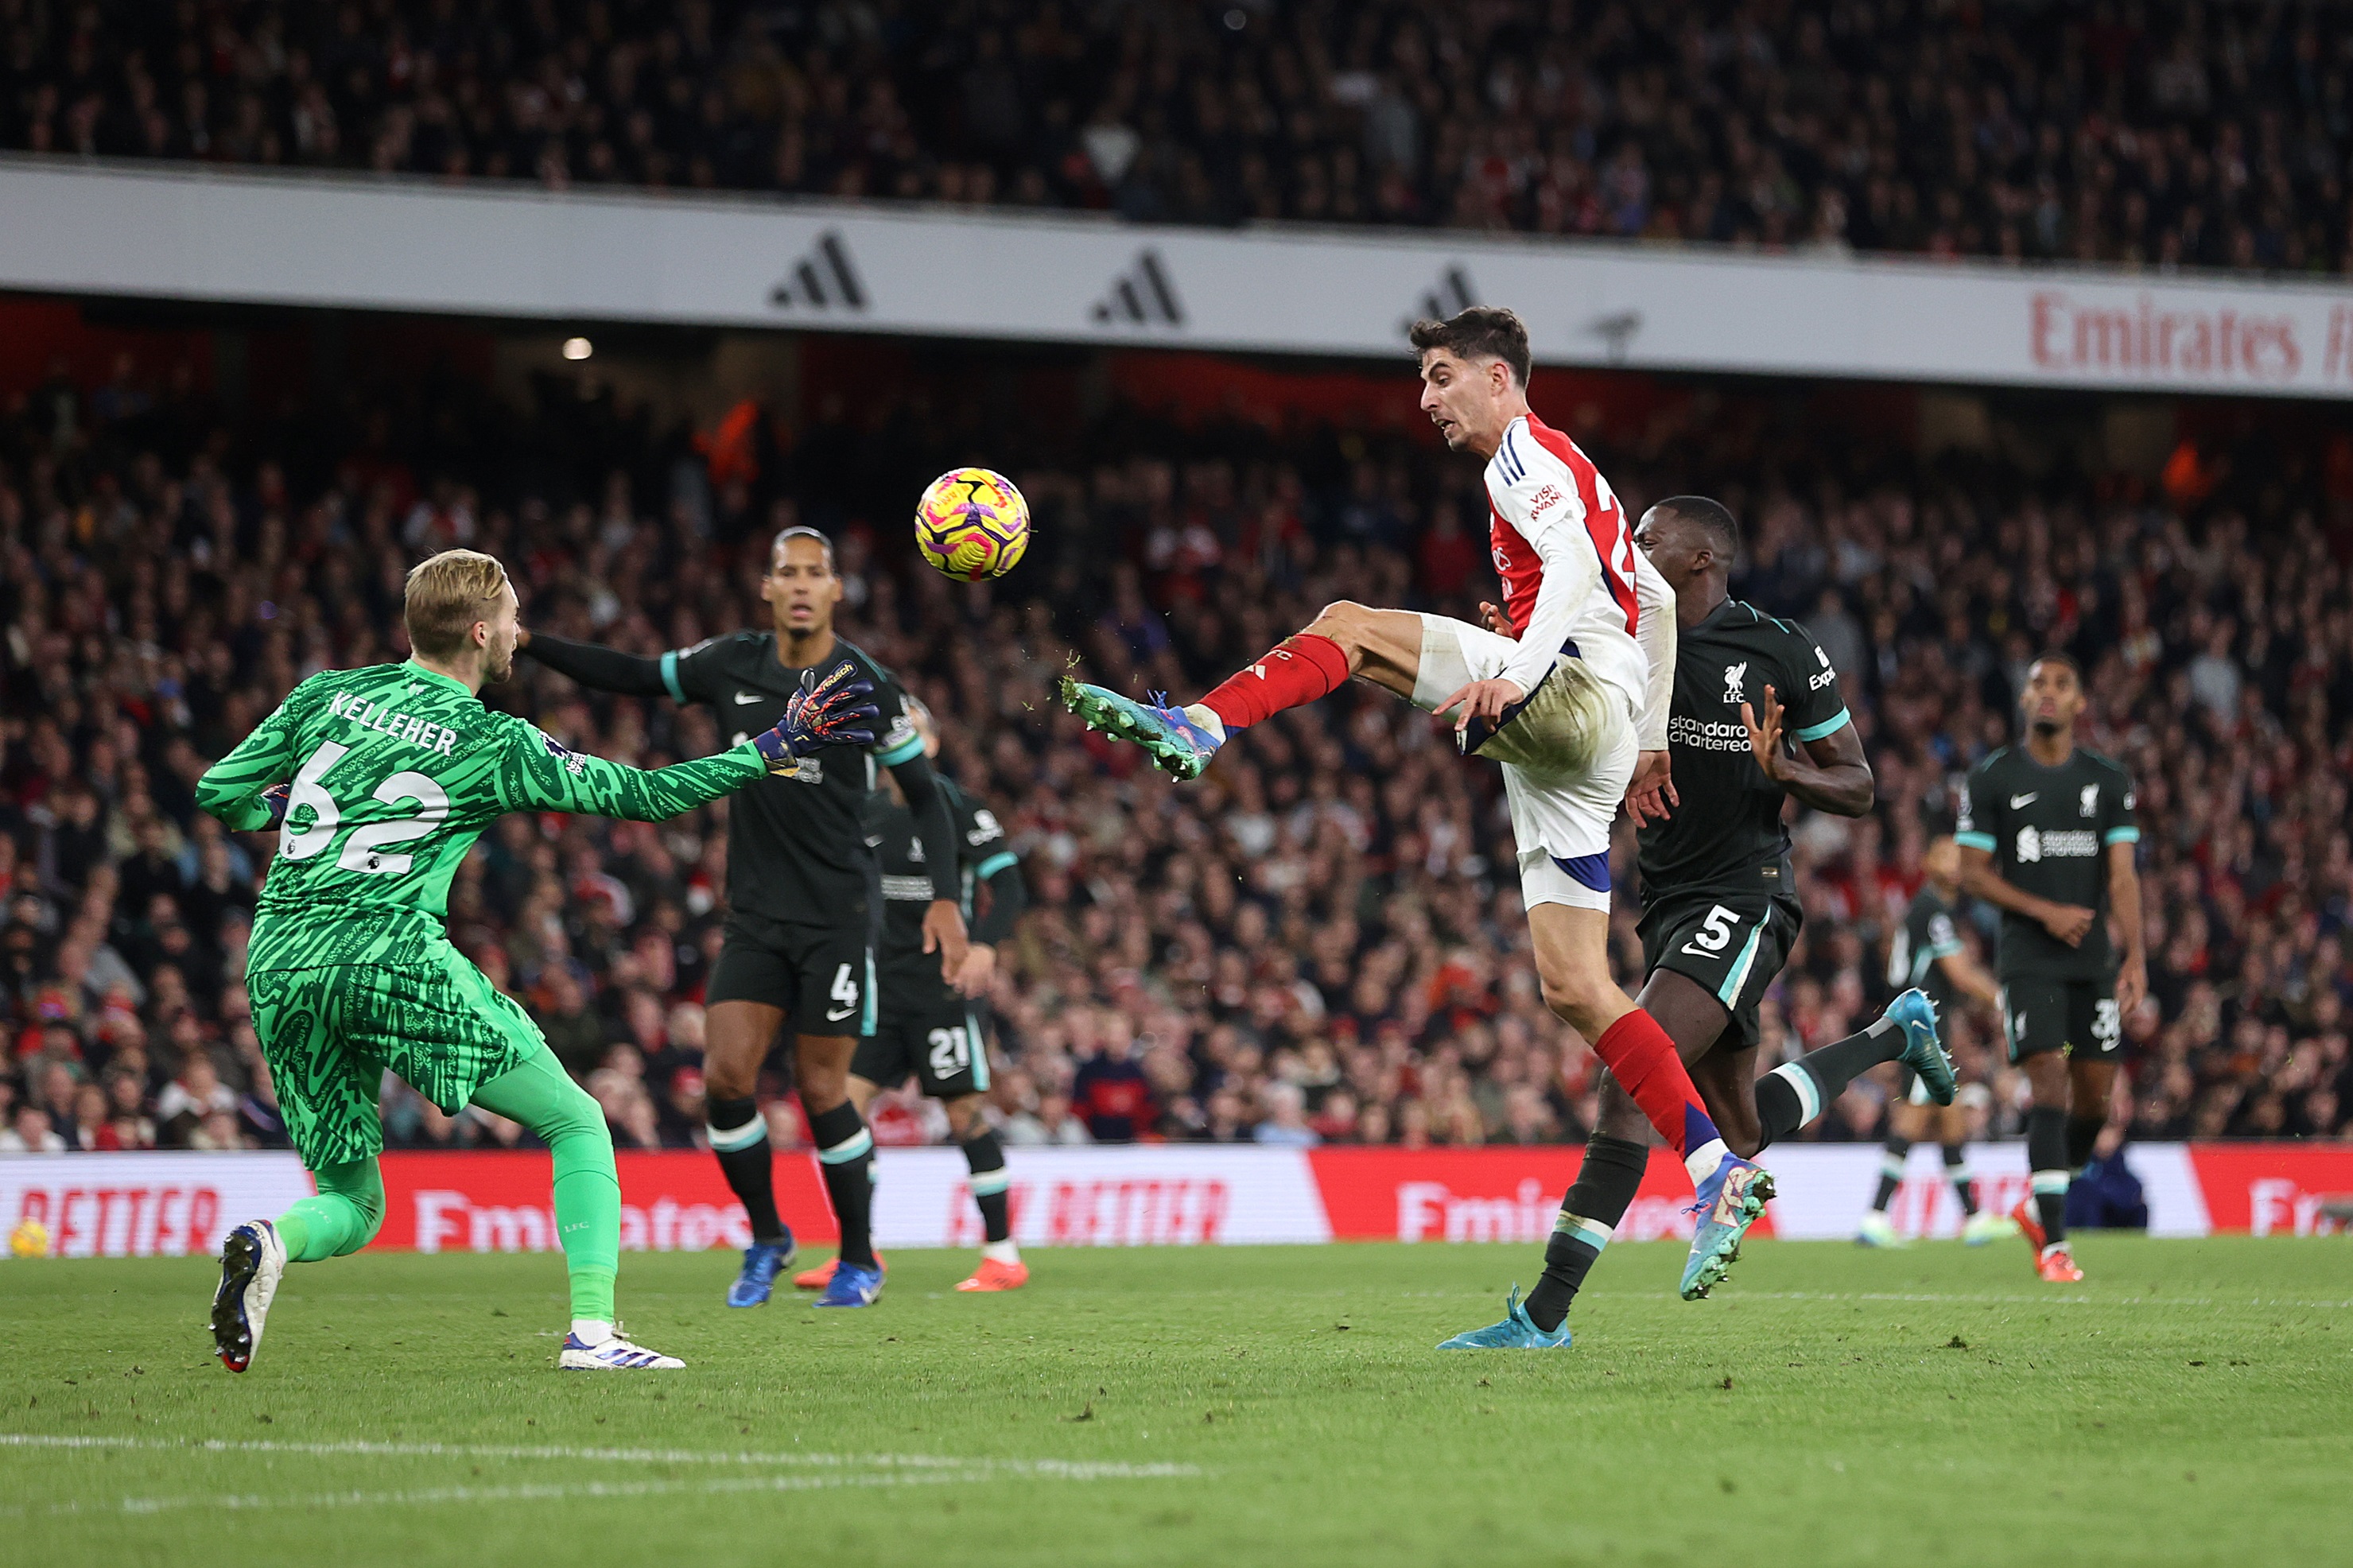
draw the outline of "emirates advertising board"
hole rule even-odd
[[[1014,1232],[1024,1247],[1291,1244],[1354,1240],[1541,1243],[1582,1156],[1577,1148],[1435,1150],[1137,1145],[1010,1151]],[[74,1258],[206,1255],[238,1219],[278,1213],[313,1187],[290,1153],[28,1154],[0,1157],[0,1226],[38,1220],[54,1255]],[[2133,1145],[2125,1155],[2147,1198],[2152,1235],[2327,1235],[2353,1202],[2353,1147],[2316,1142]],[[546,1154],[495,1152],[385,1154],[386,1216],[375,1247],[428,1253],[555,1250]],[[707,1153],[622,1152],[623,1247],[636,1251],[735,1248],[749,1242],[743,1216]],[[947,1148],[886,1148],[878,1158],[876,1238],[884,1248],[976,1247],[981,1240],[960,1152]],[[1797,1241],[1849,1238],[1877,1183],[1881,1154],[1876,1145],[1799,1145],[1767,1151],[1781,1190],[1755,1235]],[[1931,1238],[1957,1235],[1961,1214],[1934,1148],[1916,1150],[1890,1214],[1901,1234]],[[1658,1152],[1620,1234],[1632,1240],[1688,1237],[1690,1183],[1671,1157]],[[836,1235],[813,1157],[778,1158],[778,1207],[801,1237],[823,1243]],[[1969,1151],[1985,1205],[2006,1209],[2028,1190],[2022,1146],[2002,1142]]]
[[[1404,355],[1409,321],[1476,303],[1510,304],[1525,316],[1540,363],[1817,376],[2340,398],[2353,396],[2353,291],[2339,282],[1683,247],[1419,230],[1254,226],[1238,230],[1129,225],[1100,215],[981,213],[766,197],[546,190],[16,157],[0,161],[0,289],[459,313],[585,323],[611,321],[1384,357]]]

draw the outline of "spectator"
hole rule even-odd
[[[37,1105],[20,1106],[8,1128],[0,1131],[0,1153],[54,1153],[65,1152],[69,1146],[64,1136],[53,1130],[48,1112]]]
[[[208,1053],[199,1048],[189,1053],[176,1076],[165,1085],[156,1100],[155,1116],[164,1142],[179,1146],[191,1146],[191,1141],[207,1119],[216,1115],[234,1117],[237,1108],[237,1095],[220,1081],[216,1067]]]
[[[1253,1140],[1261,1145],[1288,1148],[1311,1148],[1323,1142],[1318,1132],[1304,1121],[1304,1095],[1297,1085],[1279,1080],[1267,1084],[1261,1096],[1267,1113],[1253,1131]]]
[[[1111,1039],[1099,1041],[1096,1052],[1077,1067],[1069,1101],[1083,1120],[1091,1141],[1101,1142],[1132,1142],[1153,1122],[1155,1109],[1151,1088],[1141,1067]]]

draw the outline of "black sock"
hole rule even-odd
[[[772,1151],[765,1123],[754,1099],[709,1099],[706,1105],[707,1134],[729,1186],[746,1210],[754,1243],[781,1243],[788,1234],[776,1211],[774,1196]]]
[[[2055,1108],[2033,1107],[2028,1112],[2026,1140],[2033,1195],[2047,1245],[2065,1240],[2064,1207],[2068,1183],[2066,1112]]]
[[[1527,1314],[1541,1331],[1556,1331],[1590,1268],[1634,1199],[1649,1162],[1645,1144],[1597,1133],[1589,1140],[1578,1176],[1564,1198],[1546,1250],[1544,1273],[1525,1303]]]
[[[1815,1119],[1861,1074],[1900,1055],[1904,1042],[1902,1026],[1883,1017],[1861,1033],[1842,1038],[1775,1069],[1755,1086],[1764,1146],[1793,1133]]]
[[[845,1100],[841,1105],[807,1118],[811,1136],[818,1148],[821,1174],[841,1233],[839,1257],[843,1262],[868,1268],[875,1267],[871,1237],[873,1141],[854,1104]]]
[[[1942,1151],[1947,1177],[1951,1183],[1966,1216],[1974,1217],[1978,1212],[1978,1201],[1972,1174],[1964,1144],[1944,1144]]]
[[[2066,1128],[2067,1164],[2071,1173],[2080,1173],[2092,1158],[2098,1136],[2105,1125],[2105,1116],[2080,1117],[2070,1114]]]
[[[962,1144],[970,1170],[969,1188],[983,1218],[985,1239],[992,1244],[1006,1241],[1010,1237],[1008,1196],[1009,1175],[1000,1142],[994,1131],[986,1129]]]
[[[1912,1146],[1910,1140],[1891,1136],[1884,1142],[1881,1177],[1872,1205],[1873,1211],[1883,1215],[1902,1181],[1907,1158]]]

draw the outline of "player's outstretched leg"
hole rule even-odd
[[[245,1372],[259,1345],[269,1310],[285,1268],[289,1263],[320,1261],[358,1251],[375,1237],[384,1215],[385,1196],[378,1163],[373,1156],[320,1166],[312,1173],[317,1193],[297,1202],[275,1220],[250,1221],[235,1227],[224,1240],[222,1271],[210,1320],[218,1356],[230,1372]]]
[[[1221,683],[1195,703],[1179,707],[1138,703],[1107,689],[1066,679],[1060,683],[1062,702],[1092,728],[1143,746],[1162,769],[1183,780],[1199,776],[1231,731],[1261,721],[1283,710],[1318,700],[1358,673],[1411,700],[1423,638],[1423,617],[1416,612],[1377,609],[1345,601],[1327,605],[1315,621]]]
[[[554,1205],[570,1284],[571,1325],[557,1363],[565,1370],[662,1370],[681,1368],[684,1363],[631,1343],[623,1337],[616,1318],[614,1294],[619,1251],[620,1191],[610,1134],[597,1102],[570,1079],[543,1043],[519,1064],[480,1088],[472,1102],[529,1128],[552,1153]]]
[[[1921,1077],[1936,1104],[1950,1104],[1956,1089],[1952,1063],[1936,1039],[1935,1009],[1922,992],[1909,989],[1892,1001],[1883,1016],[1865,1029],[1781,1066],[1757,1082],[1755,1093],[1765,1146],[1790,1135],[1820,1116],[1858,1077],[1884,1062],[1901,1060]]]

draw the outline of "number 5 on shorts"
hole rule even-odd
[[[1703,927],[1681,951],[1686,954],[1704,956],[1722,953],[1731,944],[1735,935],[1733,928],[1741,919],[1739,914],[1721,905],[1712,907],[1703,923]]]

